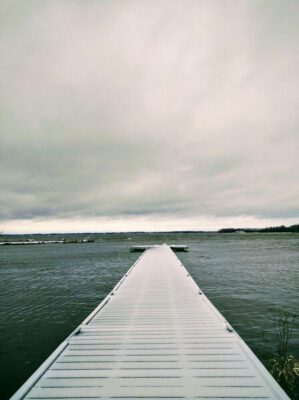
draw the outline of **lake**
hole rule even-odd
[[[277,333],[278,319],[286,312],[298,315],[299,293],[299,234],[224,234],[182,233],[160,234],[127,234],[94,235],[96,242],[80,244],[58,244],[19,246],[0,246],[0,398],[4,400],[9,398],[48,356],[95,307],[107,294],[130,267],[137,258],[139,254],[129,252],[130,246],[141,244],[187,244],[190,252],[177,254],[196,282],[209,298],[267,367],[277,345]],[[294,331],[290,344],[290,353],[299,358],[299,316],[295,321]],[[41,239],[50,239],[44,235]]]

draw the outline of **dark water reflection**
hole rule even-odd
[[[25,246],[0,246],[0,399],[8,399],[45,359],[94,308],[106,295],[134,262],[138,255],[128,251],[130,245],[144,243],[184,243],[190,246],[190,253],[178,253],[180,258],[198,284],[265,364],[273,354],[277,341],[277,318],[284,312],[298,313],[299,294],[299,235],[295,234],[196,234],[174,234],[168,235],[142,234],[121,237],[110,236],[108,240],[99,237],[102,242],[84,244]],[[293,354],[299,356],[299,332],[297,319],[296,328],[290,347]]]

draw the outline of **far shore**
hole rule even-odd
[[[163,237],[169,235],[187,235],[220,234],[256,234],[261,233],[265,234],[272,233],[299,233],[299,224],[288,226],[281,226],[261,228],[223,228],[216,231],[205,231],[201,230],[193,231],[181,231],[145,232],[141,231],[137,232],[109,232],[87,233],[48,233],[44,234],[40,233],[32,234],[0,234],[0,245],[24,245],[61,244],[93,243],[98,241],[115,240],[130,240],[135,239],[142,235],[155,235],[160,236],[163,241]]]

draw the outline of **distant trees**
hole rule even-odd
[[[299,224],[295,224],[288,227],[284,225],[272,227],[262,228],[234,228],[227,228],[221,229],[217,232],[222,233],[236,233],[241,232],[252,233],[256,232],[265,233],[285,232],[294,233],[299,233]]]

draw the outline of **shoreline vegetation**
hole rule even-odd
[[[179,234],[185,235],[192,234],[225,234],[276,233],[299,233],[299,224],[288,226],[283,225],[279,226],[262,228],[223,228],[216,231],[204,231],[200,230],[192,231],[171,231],[149,232],[142,231],[128,232],[113,232],[83,233],[50,233],[18,234],[6,234],[0,231],[0,245],[30,245],[53,244],[66,244],[89,243],[112,239],[123,240],[129,240],[143,234],[153,235],[157,236],[157,241],[162,240],[164,235]]]
[[[289,353],[289,344],[292,337],[296,315],[292,315],[286,312],[279,318],[277,326],[278,327],[277,338],[278,336],[276,352],[273,359],[270,360],[270,372],[275,379],[286,392],[292,400],[299,400],[299,360]]]
[[[272,227],[260,228],[224,228],[219,230],[218,233],[299,233],[299,224],[295,224],[297,225],[292,225],[288,227],[284,225]]]

